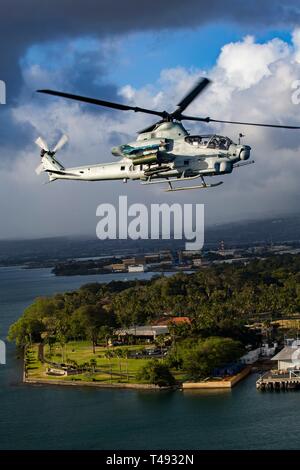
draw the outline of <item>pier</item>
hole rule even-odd
[[[279,390],[285,391],[295,389],[300,389],[300,370],[294,369],[295,370],[283,371],[278,370],[276,371],[269,371],[261,376],[256,383],[256,389],[264,391],[275,391],[273,390],[281,391]]]

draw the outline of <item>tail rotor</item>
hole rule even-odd
[[[67,142],[68,140],[68,136],[65,134],[63,134],[57,143],[52,150],[50,150],[48,145],[47,144],[42,138],[43,137],[38,137],[35,142],[41,149],[43,154],[47,153],[52,156],[54,156],[56,152],[62,148]]]
[[[41,150],[41,156],[42,160],[40,164],[35,171],[38,175],[45,171],[58,170],[56,169],[63,170],[64,168],[55,158],[55,154],[67,143],[68,139],[67,135],[63,134],[55,146],[51,150],[46,142],[40,137],[37,138],[35,142],[37,146],[39,146]]]

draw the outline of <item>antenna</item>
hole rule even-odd
[[[240,146],[241,142],[241,140],[244,136],[245,138],[245,135],[241,133],[239,133],[238,143]]]

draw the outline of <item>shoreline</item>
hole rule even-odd
[[[140,384],[120,383],[114,384],[106,383],[102,383],[83,381],[62,381],[56,380],[36,379],[32,379],[26,378],[24,372],[23,383],[33,385],[45,385],[68,386],[81,387],[108,388],[124,389],[147,390],[163,391],[166,390],[176,390],[182,387],[174,386],[167,386],[159,387],[158,385],[150,384]]]
[[[182,389],[185,390],[194,389],[192,390],[199,389],[211,390],[222,389],[231,389],[250,374],[252,371],[252,366],[246,366],[242,371],[235,375],[227,379],[223,379],[219,381],[210,380],[199,382],[184,382],[182,385]]]
[[[42,378],[29,378],[27,373],[25,359],[26,353],[24,350],[23,355],[23,372],[22,383],[32,385],[40,385],[45,386],[49,385],[79,387],[92,387],[101,389],[129,389],[133,390],[170,391],[181,390],[179,391],[192,390],[231,390],[236,385],[251,374],[253,370],[253,365],[246,366],[243,370],[236,374],[218,381],[211,379],[198,382],[187,382],[177,383],[176,385],[168,386],[159,386],[154,384],[132,383],[116,383],[76,380],[61,380]]]
[[[167,386],[159,387],[158,385],[150,384],[123,383],[111,383],[105,382],[77,381],[67,381],[51,379],[33,378],[28,378],[26,371],[25,356],[25,350],[23,353],[22,365],[23,363],[22,383],[32,385],[42,385],[46,386],[49,385],[64,386],[83,387],[106,388],[122,389],[145,390],[159,391],[168,390],[173,390],[182,389],[182,385],[180,388],[178,385],[172,386]]]
[[[124,383],[91,382],[89,381],[72,381],[54,380],[34,378],[30,378],[26,377],[25,366],[23,369],[23,378],[22,382],[25,384],[34,385],[42,385],[46,386],[49,385],[62,386],[85,387],[90,387],[106,389],[130,389],[134,390],[169,391],[173,391],[178,390],[182,391],[187,390],[222,390],[227,389],[231,390],[237,384],[250,375],[253,367],[249,366],[242,371],[234,376],[231,377],[226,380],[216,381],[211,380],[199,382],[185,382],[172,386],[160,386],[152,384]]]

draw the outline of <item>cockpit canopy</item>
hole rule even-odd
[[[186,142],[191,145],[198,147],[216,149],[228,150],[230,145],[232,144],[232,141],[227,137],[216,135],[190,135],[185,138]]]

